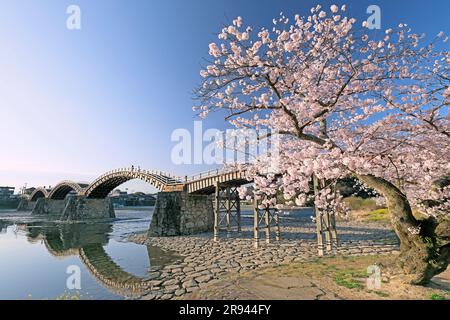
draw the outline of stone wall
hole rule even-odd
[[[89,199],[83,196],[73,196],[66,199],[65,207],[59,220],[65,220],[76,221],[90,219],[102,219],[115,218],[115,214],[113,206],[110,198],[100,199]]]
[[[194,195],[183,192],[159,192],[153,213],[152,220],[148,234],[150,236],[168,236],[187,235],[204,232],[213,231],[213,206],[211,196],[203,195]]]
[[[102,199],[90,199],[80,196],[74,196],[61,200],[46,199],[44,198],[38,199],[32,211],[32,215],[49,215],[57,217],[59,220],[72,221],[77,221],[89,219],[96,219],[115,218],[115,214],[113,206],[110,198]]]
[[[204,232],[213,231],[214,223],[214,219],[213,196],[203,195],[194,195],[183,192],[182,193],[183,204],[181,210],[180,222],[181,228],[181,234],[192,234]]]
[[[18,206],[17,211],[30,211],[34,209],[36,202],[32,201],[34,202],[25,199],[21,199],[21,200]]]
[[[65,200],[55,200],[43,198],[39,198],[36,202],[32,211],[32,215],[59,215],[63,212],[65,205]]]
[[[213,230],[213,196],[203,195],[193,195],[183,191],[177,191],[175,192],[160,192],[156,202],[149,231],[149,236],[167,236],[188,235],[211,231]],[[62,200],[56,200],[41,198],[36,202],[32,211],[32,215],[45,215],[54,216],[56,219],[66,221],[79,221],[93,219],[110,219],[115,218],[115,212],[110,198],[102,199],[91,199],[81,196],[72,196]],[[30,202],[25,205],[30,206],[34,204]]]

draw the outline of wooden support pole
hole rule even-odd
[[[220,186],[219,181],[216,180],[215,185],[215,197],[214,216],[214,241],[217,242],[218,242],[219,238],[219,222],[220,202]]]
[[[267,207],[264,212],[265,217],[265,233],[266,243],[270,244],[270,209]]]
[[[259,215],[258,202],[255,198],[254,201],[253,205],[254,215],[254,246],[256,249],[259,248]]]
[[[324,255],[323,234],[323,222],[321,212],[315,207],[314,207],[316,219],[317,239],[318,249],[318,253],[319,257]],[[313,174],[313,182],[314,194],[317,195],[319,194],[319,183],[318,179],[315,174],[314,176]]]
[[[274,211],[275,230],[275,237],[276,241],[280,241],[281,237],[281,233],[279,221],[279,211],[277,210]]]
[[[231,197],[230,188],[229,185],[226,189],[226,223],[227,233],[227,237],[230,237],[231,235]]]
[[[331,227],[332,238],[333,242],[333,245],[337,250],[338,246],[338,239],[336,225],[335,215],[333,212],[330,217]]]
[[[326,248],[327,253],[328,252],[332,252],[333,248],[332,247],[331,236],[330,219],[329,212],[327,209],[323,214],[325,229]]]
[[[326,250],[327,252],[331,252],[333,251],[332,242],[331,223],[330,214],[329,210],[326,210],[326,211],[321,214],[323,214],[322,216],[324,220],[325,228]],[[326,183],[325,179],[321,179],[320,184],[320,188],[322,189],[326,187]]]
[[[240,199],[239,195],[236,190],[236,207],[237,213],[236,211],[237,223],[238,233],[241,233],[241,212]]]

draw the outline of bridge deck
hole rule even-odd
[[[240,171],[233,169],[221,170],[217,169],[204,173],[197,174],[189,178],[182,179],[162,172],[145,170],[132,168],[128,169],[118,169],[110,171],[102,175],[89,184],[70,181],[63,181],[59,183],[52,189],[37,188],[32,194],[22,196],[27,200],[35,201],[41,197],[55,199],[63,199],[70,193],[91,198],[106,198],[110,192],[121,184],[133,179],[140,179],[152,185],[160,191],[165,192],[179,192],[184,191],[189,193],[206,194],[210,194],[214,193],[215,184],[217,181],[222,184],[226,184],[232,186],[240,186],[249,183],[245,176],[245,171]]]
[[[219,174],[203,177],[205,178],[199,178],[186,184],[186,190],[188,193],[192,193],[211,194],[215,192],[215,185],[217,181],[222,185],[239,186],[244,185],[249,183],[243,171],[230,171],[232,172],[217,173]]]

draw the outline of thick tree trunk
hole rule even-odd
[[[432,218],[424,220],[418,220],[413,216],[411,208],[406,196],[393,184],[381,178],[376,177],[372,175],[357,175],[357,178],[370,187],[374,189],[385,197],[390,212],[392,225],[396,233],[400,240],[400,255],[398,259],[398,264],[406,274],[413,276],[412,284],[427,284],[433,276],[445,271],[450,261],[450,224],[448,220],[439,222]],[[421,230],[417,233],[413,230]]]

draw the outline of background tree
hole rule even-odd
[[[449,186],[433,184],[450,171],[450,122],[448,107],[450,102],[449,73],[450,55],[443,48],[448,38],[441,32],[431,43],[424,43],[425,35],[413,34],[407,25],[401,23],[396,30],[388,29],[380,39],[371,39],[366,28],[355,28],[356,19],[345,17],[345,5],[340,8],[334,5],[326,13],[319,5],[311,9],[311,14],[306,17],[295,16],[292,22],[283,15],[273,21],[273,29],[262,28],[256,31],[252,27],[243,25],[242,18],[238,17],[218,35],[219,42],[209,44],[209,53],[212,59],[201,73],[203,80],[196,92],[199,103],[195,108],[203,117],[213,110],[226,110],[226,120],[240,128],[267,128],[281,138],[279,171],[268,175],[266,169],[272,160],[268,155],[259,157],[248,170],[249,178],[254,179],[254,196],[261,199],[264,205],[276,205],[276,190],[281,190],[288,201],[300,205],[304,203],[310,190],[309,182],[312,174],[327,181],[327,185],[314,199],[317,209],[338,208],[341,198],[333,193],[332,186],[337,179],[352,176],[385,197],[388,205],[393,227],[401,242],[399,264],[407,274],[413,275],[413,283],[424,284],[433,276],[445,270],[450,259]],[[419,208],[423,215],[420,219],[413,215],[411,207]]]

